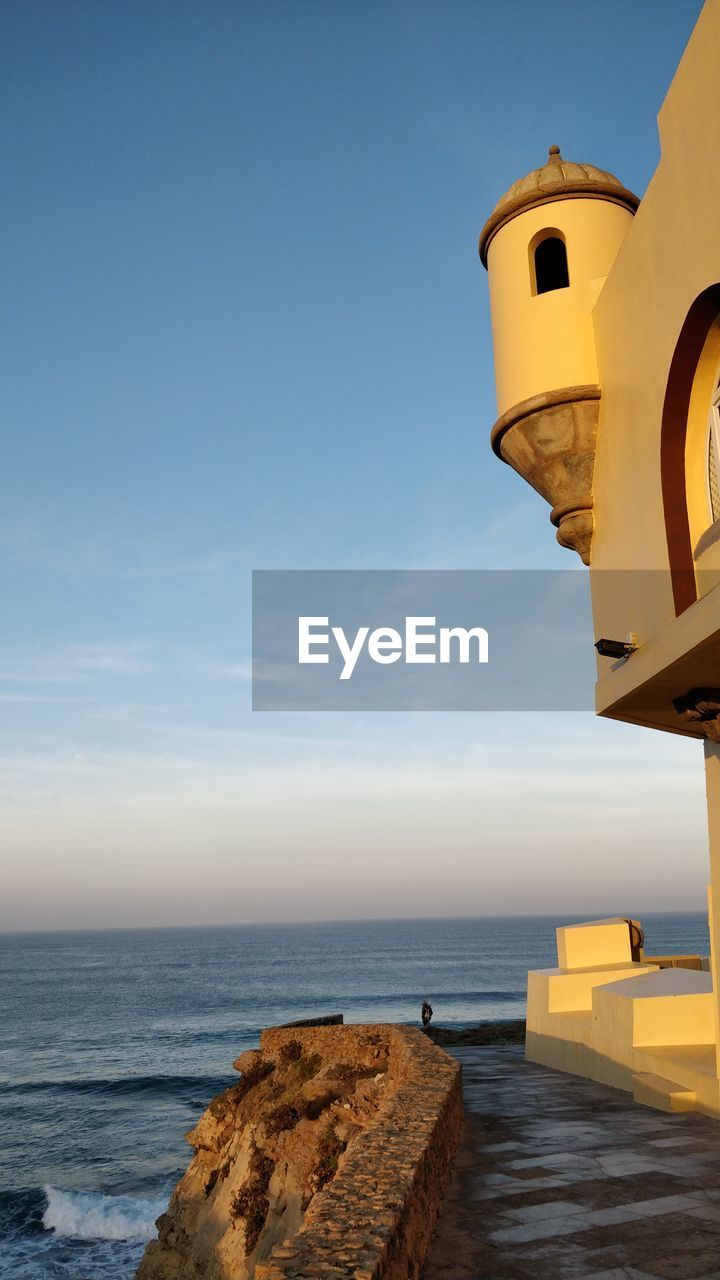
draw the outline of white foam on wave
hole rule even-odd
[[[118,1240],[137,1242],[149,1241],[156,1233],[155,1220],[165,1210],[167,1200],[105,1195],[99,1193],[61,1190],[47,1185],[44,1190],[47,1201],[42,1223],[45,1229],[55,1231],[57,1235],[79,1239]]]

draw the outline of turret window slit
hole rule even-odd
[[[559,236],[548,236],[540,241],[534,252],[534,263],[536,287],[535,291],[538,295],[559,289],[569,287],[569,277],[566,244]]]

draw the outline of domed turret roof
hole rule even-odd
[[[551,146],[545,164],[513,184],[497,203],[481,232],[479,246],[481,260],[487,267],[487,251],[491,240],[499,228],[519,213],[529,208],[564,198],[581,197],[600,198],[622,205],[634,213],[640,203],[639,198],[621,184],[613,174],[597,167],[563,160],[558,146]]]

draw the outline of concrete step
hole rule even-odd
[[[633,1077],[633,1093],[636,1102],[667,1112],[687,1112],[695,1109],[696,1099],[695,1091],[664,1077],[650,1073],[635,1073]]]

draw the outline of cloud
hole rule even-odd
[[[69,530],[67,512],[58,504],[37,505],[26,515],[5,516],[0,523],[0,545],[4,561],[74,577],[134,580],[208,577],[237,570],[241,558],[238,553],[215,547],[191,547],[180,549],[175,541],[171,546],[146,535],[139,537],[129,532],[120,532],[114,537],[105,536],[96,523],[87,534]]]
[[[39,654],[6,657],[0,663],[0,681],[7,682],[47,684],[66,683],[94,676],[139,675],[154,672],[165,672],[236,682],[247,682],[253,677],[251,660],[224,660],[202,652],[157,645],[141,638],[93,643],[71,642]],[[6,694],[7,700],[32,700],[31,696]]]
[[[703,908],[707,847],[701,757],[681,740],[574,716],[257,717],[242,731],[213,738],[189,729],[182,749],[168,737],[165,750],[83,751],[62,740],[0,757],[0,841],[6,856],[3,927],[96,925],[396,915],[637,911]],[[683,847],[683,880],[677,888],[676,848]]]
[[[69,643],[43,654],[17,657],[3,660],[0,666],[0,680],[7,682],[50,683],[66,683],[88,675],[101,673],[126,674],[136,674],[149,670],[153,664],[148,655],[148,645],[145,641],[132,640],[128,641],[112,641],[92,644]]]
[[[91,703],[92,699],[76,694],[61,695],[48,693],[32,693],[4,692],[0,691],[0,703],[7,704],[63,704],[67,705],[79,703]]]
[[[234,662],[206,661],[199,659],[194,664],[194,669],[203,674],[215,679],[246,682],[252,680],[252,664],[251,660]]]

